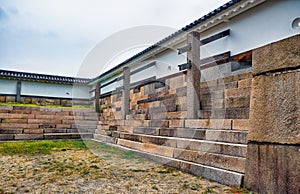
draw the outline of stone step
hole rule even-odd
[[[204,165],[220,168],[237,172],[243,173],[245,168],[245,162],[246,158],[231,156],[220,154],[216,154],[203,151],[197,151],[187,150],[170,147],[148,143],[140,142],[124,139],[118,139],[117,142],[120,145],[134,149],[155,154],[173,158],[191,162]]]
[[[94,138],[92,133],[45,133],[44,135],[44,139],[92,139]]]
[[[105,134],[94,134],[94,139],[99,141],[104,142],[116,144],[117,140],[117,138],[108,136]]]
[[[87,124],[79,124],[75,123],[77,124],[73,124],[72,123],[71,128],[82,129],[86,129],[87,128],[92,129],[96,129],[97,127],[96,123],[95,125]]]
[[[217,142],[205,140],[196,140],[183,138],[173,137],[167,137],[157,136],[138,134],[134,134],[118,132],[112,132],[112,137],[143,143],[148,143],[163,146],[175,148],[180,149],[184,149],[201,152],[206,152],[216,154],[221,154],[231,156],[242,157],[246,158],[247,149],[247,145],[230,143],[222,142]],[[101,135],[107,135],[104,131]]]
[[[195,139],[204,140],[208,140],[220,142],[236,143],[245,144],[247,143],[247,131],[233,130],[223,130],[203,129],[181,128],[167,128],[147,127],[137,127],[133,129],[133,133],[136,134],[141,134],[159,136],[175,137],[184,138]]]
[[[118,147],[118,148],[132,151],[137,154],[141,156],[152,160],[162,165],[173,167],[186,172],[211,180],[227,185],[232,186],[241,186],[244,175],[243,173],[240,173],[215,167],[213,167],[183,160],[165,156],[160,155],[155,153],[151,153],[141,150],[141,143],[137,142],[131,142],[133,141],[119,139],[116,146],[116,142],[111,143],[106,141],[106,139],[100,140],[94,139],[95,141],[108,144],[112,146]]]

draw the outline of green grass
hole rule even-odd
[[[89,105],[72,105],[68,106],[56,105],[43,105],[45,106],[34,104],[30,104],[16,103],[4,102],[0,102],[0,106],[20,106],[31,107],[35,107],[52,108],[93,108],[93,106]]]
[[[57,150],[64,151],[68,149],[83,149],[87,148],[84,142],[83,141],[63,140],[62,141],[58,140],[57,141],[53,140],[43,140],[41,141],[30,141],[10,142],[0,142],[0,154],[4,155],[23,154],[50,154],[53,150]]]
[[[49,154],[53,151],[65,151],[69,149],[89,149],[100,152],[110,154],[118,155],[124,159],[140,159],[140,157],[135,155],[134,152],[120,149],[104,144],[92,141],[68,140],[40,140],[38,141],[30,141],[8,142],[0,142],[0,155],[29,154],[33,155],[34,154]]]

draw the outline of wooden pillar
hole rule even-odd
[[[122,100],[122,119],[125,120],[127,115],[129,114],[130,106],[130,68],[128,67],[124,67],[123,70],[123,83]]]
[[[21,81],[19,81],[17,82],[16,95],[16,102],[19,103],[21,102]]]
[[[99,108],[100,102],[101,89],[101,85],[100,81],[96,83],[95,94],[95,111],[98,113],[100,113],[100,106]]]
[[[190,32],[187,36],[187,45],[191,44],[191,48],[187,53],[187,63],[191,63],[191,68],[187,68],[187,117],[190,119],[194,119],[198,118],[197,113],[199,109],[200,111],[200,80],[201,76],[200,71],[200,35],[198,32],[192,31],[194,32]]]

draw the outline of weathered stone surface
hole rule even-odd
[[[6,102],[6,96],[0,96],[0,102]]]
[[[268,76],[258,76],[253,79],[251,103],[250,122],[250,129],[248,137],[250,141],[266,142],[270,142],[286,144],[300,144],[300,89],[299,85],[300,81],[300,71],[298,70],[293,71],[282,73],[275,73]]]
[[[249,119],[235,119],[234,118],[233,123],[232,129],[239,130],[248,130],[249,128]]]
[[[296,67],[300,65],[300,49],[299,51],[300,43],[300,35],[296,35],[296,36],[291,37],[275,43],[267,45],[263,47],[253,50],[253,58],[252,71],[254,75],[270,71],[277,70],[290,67]]]
[[[184,120],[169,120],[169,127],[183,128],[184,126]]]
[[[42,134],[15,134],[15,140],[35,140],[44,139],[44,135]]]
[[[169,121],[164,120],[166,121],[160,120],[150,120],[148,126],[153,127],[169,127]]]
[[[225,91],[225,98],[237,98],[250,96],[251,90],[251,88],[236,88],[232,89],[229,89]]]
[[[161,137],[147,136],[143,136],[142,138],[142,142],[145,143],[149,143],[159,145],[171,147],[176,147],[176,140],[174,139],[170,139]]]
[[[185,127],[190,128],[208,128],[210,122],[209,119],[187,119],[189,120],[185,120]]]
[[[43,131],[45,130],[41,129],[24,129],[24,134],[43,134]]]
[[[121,139],[125,139],[138,142],[142,142],[142,139],[140,135],[132,134],[124,133],[120,133],[120,137]]]
[[[177,139],[177,148],[184,149],[199,151],[203,152],[207,152],[211,153],[228,155],[233,156],[242,157],[246,157],[247,147],[246,145],[233,145],[225,143],[218,143],[202,141],[195,140]]]
[[[198,129],[184,128],[180,128],[176,129],[176,130],[174,134],[175,137],[187,138],[194,139],[205,139],[205,130]]]
[[[260,193],[285,193],[292,194],[299,193],[300,171],[300,146],[281,145],[259,144],[252,143],[248,145],[246,168],[245,181],[245,186],[253,191]]]
[[[191,162],[195,162],[195,163],[217,167],[229,170],[231,170],[244,173],[245,167],[245,158],[236,157],[217,154],[208,153],[208,152],[195,151],[180,149],[174,149],[174,157],[178,159],[186,160]]]
[[[159,135],[159,128],[143,127],[138,127],[133,129],[133,133],[139,134],[154,135]]]
[[[2,123],[27,123],[27,119],[2,119]]]
[[[14,96],[6,96],[6,102],[16,102],[16,97]]]
[[[24,118],[29,119],[31,119],[35,117],[35,115],[33,114],[16,114],[4,113],[0,113],[0,118],[15,119],[26,119]]]
[[[207,130],[206,133],[206,140],[215,141],[225,142],[232,143],[241,143],[246,144],[247,142],[247,132],[245,131],[239,131],[221,130]]]
[[[131,148],[137,150],[141,150],[142,143],[129,141],[130,140],[118,139],[117,142],[117,144],[125,147]]]
[[[0,134],[5,134],[3,135],[8,134],[19,134],[23,133],[23,129],[21,128],[0,128]]]
[[[238,88],[250,88],[252,84],[252,78],[247,78],[249,79],[246,79],[238,81]]]
[[[14,139],[14,135],[12,134],[0,134],[0,140],[6,140],[4,141],[9,140],[13,140]]]
[[[162,146],[155,145],[153,144],[143,143],[141,147],[141,150],[147,152],[153,153],[155,154],[162,155],[170,157],[173,157],[173,154],[174,148]]]

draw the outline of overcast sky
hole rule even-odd
[[[227,2],[229,0],[123,0],[26,0],[0,0],[0,69],[3,69],[61,75],[74,76],[78,76],[78,70],[87,55],[98,43],[109,37],[113,34],[137,26],[151,25],[168,27],[171,29],[177,30],[188,24]],[[167,35],[162,33],[162,37],[158,37],[157,41]]]

